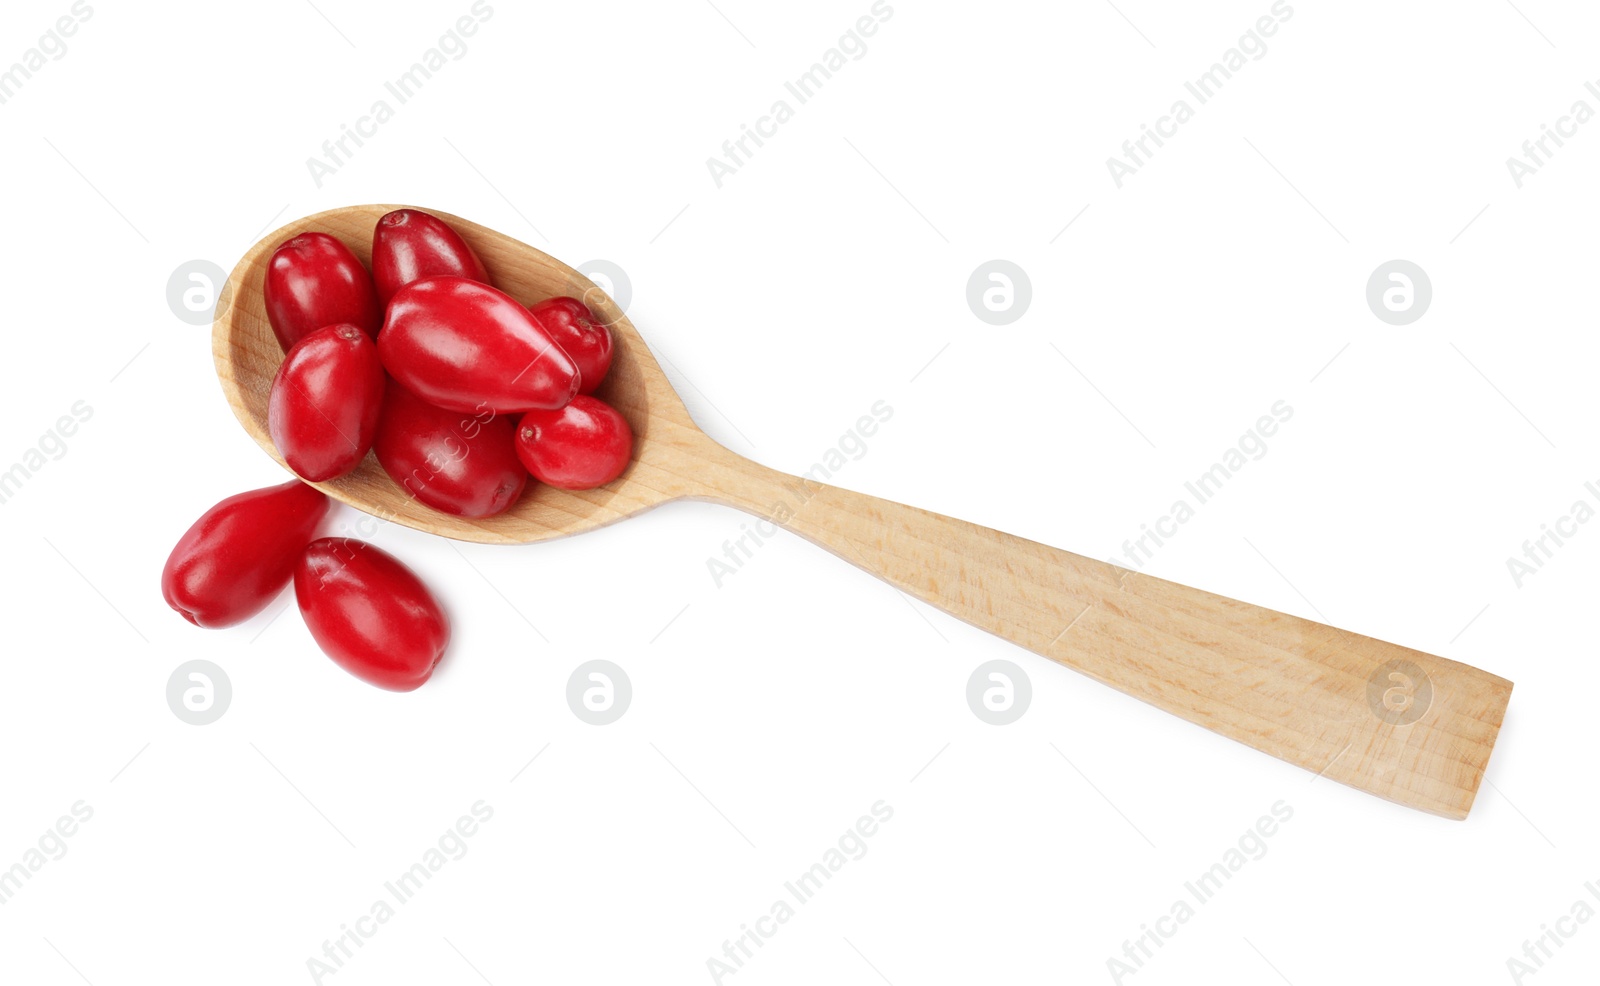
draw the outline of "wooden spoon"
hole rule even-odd
[[[617,356],[600,396],[624,413],[637,435],[633,462],[620,478],[601,490],[571,493],[536,484],[509,513],[480,521],[452,517],[421,506],[390,480],[371,455],[353,474],[317,486],[333,497],[387,520],[459,540],[507,544],[536,542],[592,530],[677,499],[707,500],[737,507],[806,538],[930,605],[1208,729],[1324,776],[1399,803],[1456,819],[1466,817],[1483,776],[1513,684],[1474,667],[1166,581],[934,513],[783,474],[732,453],[699,430],[629,319],[592,282],[557,260],[506,235],[435,210],[428,210],[453,225],[484,260],[496,285],[527,304],[555,295],[582,296],[615,333]],[[230,275],[231,303],[214,322],[213,353],[225,396],[246,431],[282,465],[267,428],[268,389],[283,355],[265,316],[262,292],[267,261],[277,245],[296,232],[323,231],[342,239],[366,263],[377,218],[401,206],[367,205],[330,210],[295,221],[252,246]]]

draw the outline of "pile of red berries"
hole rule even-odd
[[[622,414],[592,395],[610,369],[615,345],[610,332],[579,299],[557,296],[526,306],[492,286],[488,270],[466,241],[444,221],[415,209],[383,215],[373,235],[371,273],[344,242],[325,233],[301,233],[280,246],[270,260],[263,291],[269,322],[286,355],[272,383],[268,414],[270,437],[292,471],[306,482],[324,482],[348,474],[372,451],[385,471],[417,501],[445,513],[477,519],[503,513],[519,500],[530,478],[568,491],[596,488],[617,479],[632,458],[633,434]],[[198,627],[228,627],[259,613],[293,579],[298,605],[320,647],[348,671],[380,687],[409,691],[427,680],[449,641],[449,620],[417,576],[386,552],[351,538],[312,539],[330,504],[321,490],[293,481],[223,500],[199,519],[176,545],[163,571],[163,593],[169,605]]]

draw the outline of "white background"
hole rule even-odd
[[[719,190],[705,163],[870,10],[867,0],[771,6],[740,0],[592,5],[494,3],[490,20],[348,163],[317,186],[305,166],[470,8],[469,2],[104,3],[0,111],[4,198],[0,469],[22,459],[79,399],[94,415],[0,510],[7,645],[0,717],[0,868],[17,861],[78,800],[95,814],[0,911],[4,979],[21,983],[291,983],[477,800],[494,818],[332,977],[332,983],[714,982],[706,964],[880,799],[894,818],[733,977],[732,983],[1112,982],[1107,964],[1279,800],[1293,819],[1127,983],[1508,982],[1507,958],[1569,911],[1596,877],[1592,617],[1600,525],[1586,527],[1519,588],[1505,565],[1600,479],[1593,453],[1598,120],[1518,189],[1504,163],[1600,79],[1599,12],[1579,2],[1482,0],[1452,5],[1302,2],[1253,60],[1120,190],[1105,166],[1253,25],[1270,2],[920,5],[903,0],[852,60]],[[747,519],[720,507],[681,503],[589,536],[525,549],[457,545],[391,526],[376,537],[435,586],[458,628],[446,662],[420,692],[385,694],[343,674],[316,650],[287,597],[237,629],[200,632],[164,607],[157,576],[171,544],[216,499],[283,479],[228,413],[213,375],[207,330],[175,319],[163,292],[179,264],[205,258],[228,269],[257,238],[302,214],[364,201],[431,205],[504,230],[575,264],[605,257],[629,272],[632,316],[708,433],[773,468],[805,471],[877,400],[895,415],[834,481],[1102,558],[1118,554],[1277,400],[1294,419],[1146,568],[1157,575],[1472,663],[1517,682],[1508,717],[1471,818],[1450,823],[1335,785],[1170,717],[920,605],[799,539],[781,534],[719,589],[705,567]],[[565,704],[567,676],[594,657],[626,668],[634,704],[614,726],[581,724]],[[215,725],[185,725],[165,704],[167,676],[191,658],[225,667],[234,702]],[[1367,276],[1395,257],[1422,265],[1435,295],[1423,319],[1396,328],[1366,308]],[[1027,270],[1034,300],[1013,325],[987,326],[966,308],[967,276],[995,257]],[[984,725],[965,704],[968,675],[1000,657],[1031,677],[1033,704],[1014,726]],[[70,4],[15,0],[0,10],[0,65],[31,48]],[[1600,965],[1600,921],[1583,925],[1529,982],[1590,983]]]

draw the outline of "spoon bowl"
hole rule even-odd
[[[561,294],[582,298],[613,333],[615,353],[611,370],[595,395],[618,409],[628,421],[635,435],[634,460],[619,478],[601,489],[571,492],[532,482],[518,503],[502,515],[476,519],[450,516],[419,503],[394,482],[370,453],[353,473],[315,485],[328,495],[388,521],[459,540],[500,544],[537,542],[587,531],[703,490],[676,473],[684,452],[717,453],[715,443],[701,433],[631,322],[610,297],[585,276],[551,256],[496,231],[445,213],[428,209],[459,232],[487,266],[493,284],[526,306]],[[213,323],[213,354],[225,397],[244,428],[266,452],[287,469],[268,431],[268,400],[272,381],[284,354],[267,321],[263,293],[265,274],[272,254],[283,241],[301,232],[323,232],[342,240],[369,269],[374,229],[380,216],[406,206],[375,204],[337,208],[299,219],[259,240],[239,261],[228,280],[231,303]]]

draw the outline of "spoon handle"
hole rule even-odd
[[[1474,667],[1160,579],[928,511],[782,474],[729,454],[711,476],[718,489],[707,498],[733,505],[813,541],[894,586],[958,618],[1203,727],[1333,780],[1411,807],[1457,819],[1467,816],[1499,730],[1513,683]]]

